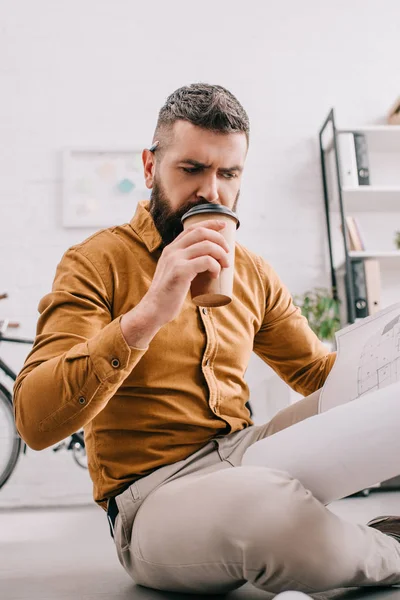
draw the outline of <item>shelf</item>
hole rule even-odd
[[[366,259],[372,258],[377,259],[383,260],[390,259],[400,259],[400,250],[396,250],[392,251],[351,251],[348,253],[350,260],[359,258]],[[337,274],[343,273],[345,270],[345,263],[341,262],[335,266],[335,270]]]
[[[349,258],[379,258],[383,259],[400,258],[400,250],[396,250],[392,251],[349,251]]]
[[[394,134],[400,134],[400,125],[379,124],[377,125],[367,125],[358,127],[354,127],[344,128],[342,127],[337,129],[337,133],[354,132],[361,132],[370,134],[374,133],[387,134],[385,133]]]
[[[343,201],[345,206],[346,212],[369,212],[371,211],[380,212],[384,211],[389,212],[395,212],[400,211],[400,186],[361,186],[354,188],[342,188]]]
[[[364,282],[355,264],[357,260],[365,262],[371,261],[371,269],[375,271],[383,290],[383,282],[393,296],[397,291],[398,274],[400,270],[400,252],[394,243],[396,229],[400,229],[400,125],[378,124],[358,125],[346,123],[346,127],[335,127],[335,115],[332,107],[319,133],[322,151],[321,164],[325,178],[324,193],[325,207],[328,211],[328,231],[330,246],[330,265],[337,276],[336,281],[337,292],[341,301],[340,317],[342,325],[346,323],[346,319],[354,322],[356,311],[354,298],[364,294],[362,285],[368,286],[369,271]],[[346,133],[359,133],[365,136],[371,186],[340,187],[340,181],[357,181],[357,177],[345,179],[356,168],[357,159],[349,142],[348,147],[339,143],[340,135]],[[360,226],[360,237],[368,242],[364,251],[349,251],[345,262],[343,238],[345,230],[341,219],[351,215],[356,217]],[[346,177],[340,177],[337,171],[340,166],[347,168]],[[375,299],[379,300],[377,286]],[[343,278],[351,264],[350,272]],[[342,156],[344,165],[339,161]],[[343,149],[343,157],[339,151]],[[335,284],[335,277],[331,283]],[[352,293],[349,286],[353,286]]]
[[[367,140],[369,151],[375,151],[380,149],[385,152],[396,152],[400,151],[400,125],[369,125],[371,126],[351,127],[345,128],[341,127],[336,130],[337,134],[353,132],[363,133],[367,136]],[[330,152],[333,148],[333,139],[330,139],[324,146],[325,152]]]
[[[380,149],[385,152],[396,152],[400,151],[400,125],[373,125],[369,126],[348,128],[340,128],[337,133],[356,132],[364,133],[366,135],[368,147],[370,151],[376,151]]]

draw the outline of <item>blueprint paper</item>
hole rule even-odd
[[[382,389],[400,380],[400,302],[339,331],[336,335],[337,349],[337,357],[334,365],[322,389],[319,401],[319,412],[324,412],[339,405],[365,396],[376,390]]]

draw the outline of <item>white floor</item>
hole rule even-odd
[[[177,598],[179,595],[162,593],[135,586],[119,564],[109,532],[105,514],[95,505],[68,508],[0,510],[0,600],[115,600],[130,600],[164,598]],[[331,504],[331,510],[347,519],[357,522],[365,522],[374,516],[385,514],[400,514],[400,492],[374,492],[367,498],[350,498]],[[379,600],[390,596],[391,600],[400,600],[400,588],[374,588],[370,590],[340,590],[326,594],[318,594],[315,598],[344,598],[353,600],[367,596]],[[229,599],[258,600],[272,598],[271,594],[259,591],[251,586],[245,587],[228,595]],[[183,595],[178,598],[195,598]]]

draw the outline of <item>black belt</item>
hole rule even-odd
[[[108,500],[107,511],[107,516],[110,528],[110,533],[113,538],[114,538],[114,533],[115,521],[119,511],[118,512],[118,507],[116,501],[114,497],[112,497]]]

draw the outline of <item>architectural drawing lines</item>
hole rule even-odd
[[[375,334],[366,342],[360,357],[357,382],[358,397],[377,389],[385,387],[399,380],[400,378],[400,314],[386,325],[382,331]]]

